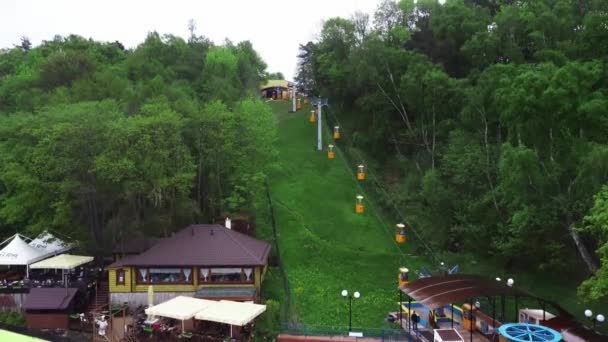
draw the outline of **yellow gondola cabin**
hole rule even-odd
[[[409,269],[405,267],[401,267],[400,269],[399,267],[398,280],[399,287],[405,286],[409,284]]]
[[[334,145],[329,144],[331,145],[328,145],[328,159],[334,159],[335,155],[333,150],[334,146]]]
[[[397,243],[401,244],[406,242],[405,225],[402,223],[400,223],[396,225],[396,234],[395,238]]]
[[[357,179],[360,181],[366,180],[365,179],[365,172],[364,165],[358,165],[357,175]]]
[[[356,198],[355,212],[358,213],[363,213],[364,211],[363,199],[364,197],[360,195],[359,194]]]

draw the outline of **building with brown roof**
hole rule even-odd
[[[125,257],[108,266],[110,299],[111,303],[118,304],[127,302],[131,305],[147,304],[149,285],[153,286],[154,302],[158,303],[180,295],[193,296],[198,298],[255,301],[259,299],[262,280],[266,270],[270,244],[219,225],[191,225],[170,237],[162,239],[145,251],[139,254]]]
[[[69,325],[69,319],[68,315],[74,306],[74,300],[78,290],[77,288],[32,288],[25,300],[23,307],[25,311],[26,321],[26,326],[30,329],[68,329]]]

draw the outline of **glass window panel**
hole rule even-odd
[[[211,268],[211,272],[210,279],[212,282],[227,283],[237,283],[241,282],[241,268]]]
[[[150,273],[176,273],[180,272],[180,268],[151,268],[150,271]]]
[[[117,284],[123,285],[125,282],[125,271],[121,269],[117,271],[117,278],[116,280]]]
[[[150,268],[149,273],[150,283],[156,284],[163,283],[183,283],[184,281],[182,273],[180,268]]]

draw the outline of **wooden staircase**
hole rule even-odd
[[[108,310],[109,298],[109,285],[107,281],[99,281],[97,284],[96,292],[95,296],[94,301],[91,307],[91,311],[96,312],[101,311]]]

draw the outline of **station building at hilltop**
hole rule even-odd
[[[267,99],[284,99],[286,100],[291,98],[291,88],[293,85],[293,83],[285,80],[268,80],[266,83],[260,86],[261,96]]]

